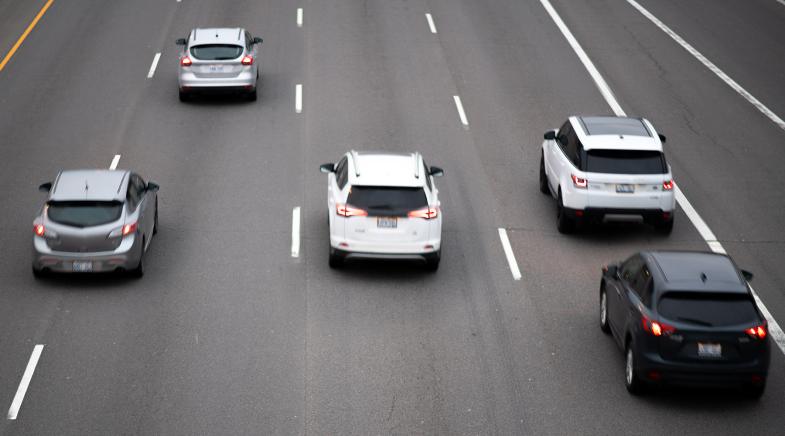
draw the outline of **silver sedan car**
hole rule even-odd
[[[261,38],[253,36],[243,28],[198,28],[192,30],[188,38],[180,38],[175,43],[184,46],[179,58],[179,95],[181,101],[186,101],[189,96],[197,92],[218,91],[238,91],[246,94],[250,100],[257,100],[257,82],[259,75],[257,57],[257,45],[263,42]]]
[[[32,270],[36,277],[49,272],[76,272],[80,273],[126,271],[140,277],[144,274],[144,255],[158,226],[157,184],[144,181],[138,174],[123,170],[72,170],[60,172],[54,182],[44,183],[38,189],[49,194],[47,200],[33,223],[33,255]]]

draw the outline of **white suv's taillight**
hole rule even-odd
[[[348,204],[344,204],[338,203],[336,206],[336,213],[340,216],[348,217],[357,216],[368,216],[368,211],[352,206]]]
[[[439,211],[438,207],[428,207],[408,212],[408,217],[413,218],[433,219],[437,218]]]
[[[575,187],[581,189],[586,189],[588,185],[588,183],[587,179],[579,177],[573,174],[571,174],[571,178]]]
[[[663,189],[664,191],[668,191],[672,190],[674,185],[673,180],[668,180],[663,182]]]

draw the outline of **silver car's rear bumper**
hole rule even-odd
[[[198,78],[192,73],[181,73],[179,77],[179,85],[181,90],[212,88],[248,88],[252,89],[256,87],[257,80],[255,72],[250,71],[240,73],[237,77],[225,78]]]
[[[33,258],[32,265],[35,270],[67,273],[74,272],[109,272],[121,270],[131,270],[137,267],[142,252],[141,245],[141,238],[134,235],[123,239],[118,248],[112,251],[98,252],[64,252],[51,250],[43,238],[35,236],[33,242]],[[74,262],[89,262],[90,270],[84,271],[85,264],[74,266]]]

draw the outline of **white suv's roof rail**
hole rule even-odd
[[[351,150],[350,153],[354,162],[355,176],[358,177],[360,176],[358,153],[355,150]]]
[[[415,152],[414,156],[415,168],[414,174],[415,178],[419,179],[420,177],[420,162],[422,158],[419,152]]]

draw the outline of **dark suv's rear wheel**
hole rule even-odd
[[[635,395],[639,395],[643,393],[645,389],[644,382],[640,379],[636,369],[635,370],[636,362],[636,354],[632,343],[628,342],[625,352],[625,386],[629,393]]]

